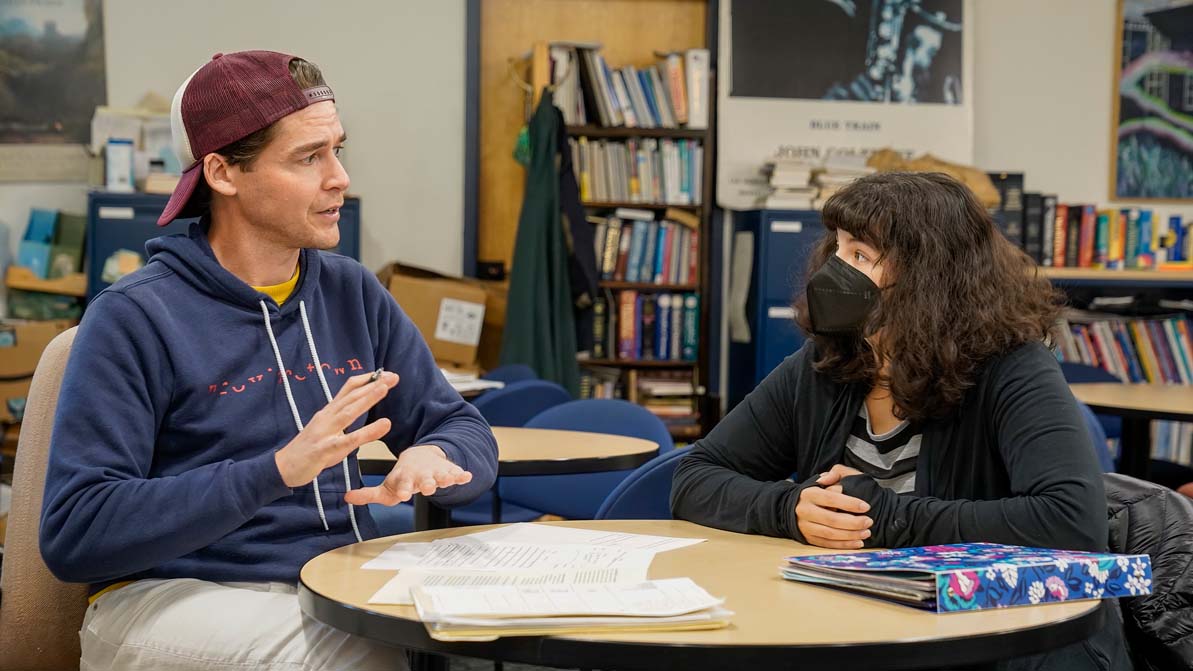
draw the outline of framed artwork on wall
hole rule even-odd
[[[1116,25],[1111,153],[1110,198],[1116,201],[1168,202],[1183,203],[1193,201],[1193,4],[1168,0],[1119,0]]]

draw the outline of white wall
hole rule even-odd
[[[465,0],[353,0],[347,3],[318,0],[206,0],[199,2],[162,2],[158,0],[107,0],[104,7],[109,105],[132,106],[150,89],[170,98],[182,80],[216,53],[259,48],[296,54],[319,64],[336,95],[341,117],[350,139],[343,157],[352,181],[350,192],[361,197],[363,216],[361,251],[363,265],[374,270],[393,259],[457,275],[460,271],[462,253],[465,66],[464,62]],[[0,184],[0,226],[8,227],[11,256],[25,227],[30,205],[85,212],[85,185]]]
[[[1027,190],[1058,194],[1061,202],[1112,204],[1109,198],[1112,114],[1112,70],[1118,57],[1115,51],[1116,0],[979,0],[976,10],[977,27],[975,65],[975,161],[980,168],[1024,172]],[[1193,204],[1187,207],[1154,207],[1158,214],[1193,215]]]

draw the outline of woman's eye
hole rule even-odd
[[[856,261],[864,263],[868,262],[868,258],[860,251],[855,251],[854,256]]]

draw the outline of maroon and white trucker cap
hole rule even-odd
[[[217,54],[185,80],[174,96],[171,107],[171,126],[174,149],[184,170],[180,180],[158,221],[161,227],[177,218],[198,216],[203,213],[188,204],[202,175],[202,158],[267,126],[286,116],[317,102],[335,99],[332,91],[327,85],[301,90],[290,74],[289,65],[294,56],[268,51],[245,51],[227,54]]]

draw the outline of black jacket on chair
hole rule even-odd
[[[1168,488],[1119,474],[1105,474],[1104,480],[1109,516],[1110,552],[1150,555],[1153,573],[1152,593],[1147,596],[1121,600],[1126,634],[1137,669],[1174,670],[1193,670],[1193,502]]]

